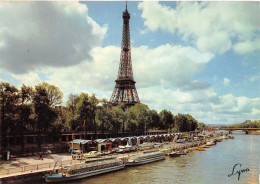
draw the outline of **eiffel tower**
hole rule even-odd
[[[127,7],[127,2],[126,4],[126,8],[124,12],[122,17],[123,19],[123,27],[122,38],[121,49],[120,62],[118,74],[117,79],[114,81],[116,82],[110,101],[113,104],[117,106],[118,102],[123,102],[128,106],[134,105],[136,103],[140,103],[140,102],[135,85],[136,82],[134,80],[132,66],[131,54],[130,35],[129,23],[130,15],[128,12]]]

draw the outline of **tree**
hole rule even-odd
[[[111,123],[113,128],[113,134],[118,136],[118,132],[121,130],[124,131],[124,124],[126,120],[126,116],[125,111],[124,112],[125,107],[124,103],[121,103],[121,102],[116,105],[118,106],[114,106],[111,110],[112,119]]]
[[[38,136],[38,146],[39,150],[41,150],[42,138],[41,133],[43,132],[47,133],[48,129],[51,129],[52,123],[54,123],[57,118],[58,114],[53,105],[57,105],[62,102],[60,100],[60,96],[62,96],[61,92],[56,87],[52,87],[54,86],[47,83],[42,83],[35,86],[35,90],[33,96],[33,103],[35,111],[36,116],[36,120]],[[55,94],[56,95],[58,96],[56,98]]]
[[[24,132],[25,132],[27,127],[31,125],[33,121],[33,108],[31,103],[32,101],[33,90],[32,87],[27,86],[23,84],[21,87],[20,91],[19,89],[19,94],[20,100],[18,108],[18,117],[19,117],[17,122],[19,123],[19,131],[21,138],[21,143],[22,153],[24,153]]]
[[[47,97],[49,101],[49,105],[52,107],[54,107],[61,104],[62,103],[62,99],[63,95],[59,88],[53,85],[46,83],[48,82],[44,82],[40,84],[38,85],[40,85],[44,88],[45,88],[47,93]]]
[[[163,129],[167,129],[174,126],[174,122],[172,113],[171,112],[164,109],[165,110],[162,110],[159,114],[160,120],[160,124],[159,128]]]
[[[96,135],[97,126],[96,123],[96,115],[98,108],[99,101],[93,93],[90,97],[87,93],[82,93],[78,96],[74,95],[70,95],[70,99],[67,103],[67,105],[69,109],[69,113],[68,113],[70,117],[68,119],[70,125],[71,123],[71,129],[74,131],[82,131],[83,129],[82,125],[85,121],[85,125],[84,130],[86,126],[88,130],[94,130]]]
[[[183,115],[186,116],[187,120],[187,123],[189,127],[187,127],[186,131],[193,131],[197,128],[198,124],[197,120],[190,115],[188,114]]]
[[[174,116],[175,125],[175,129],[179,132],[183,132],[187,129],[186,118],[187,117],[183,116],[183,114],[178,113],[178,115]]]
[[[74,131],[78,128],[78,124],[76,115],[77,111],[77,105],[79,101],[79,95],[76,95],[70,94],[69,99],[67,102],[67,106],[66,106],[68,110],[67,114],[65,115],[67,116],[66,118],[66,122],[67,126],[71,129],[69,130],[74,130]]]
[[[160,123],[161,125],[160,121],[160,117],[156,110],[152,110],[148,113],[150,114],[149,117],[150,115],[150,120],[149,127],[152,128],[160,128]]]
[[[92,94],[90,97],[90,103],[91,105],[89,110],[90,112],[90,116],[92,120],[94,125],[95,135],[95,140],[97,137],[97,128],[96,119],[95,119],[98,107],[99,101],[99,99],[94,95],[96,94]]]
[[[126,118],[125,127],[126,131],[131,132],[132,135],[137,130],[138,126],[137,118],[134,112],[130,111],[127,111]]]
[[[6,82],[1,82],[0,85],[0,98],[1,104],[0,102],[1,112],[1,119],[0,123],[1,131],[1,135],[2,139],[1,140],[0,151],[3,152],[7,147],[9,143],[7,136],[8,132],[12,132],[15,135],[17,128],[16,124],[17,120],[17,114],[16,116],[18,102],[19,98],[18,89],[15,87]]]
[[[236,123],[229,126],[229,127],[234,128],[260,128],[260,120],[254,120],[256,121],[252,121],[248,123]]]
[[[184,114],[178,113],[179,114],[174,117],[175,125],[175,130],[177,130],[179,132],[194,131],[197,127],[197,120],[192,117],[192,116],[188,114]]]
[[[104,137],[104,131],[107,130],[109,130],[109,127],[113,125],[111,124],[112,118],[112,114],[111,112],[112,106],[111,102],[110,104],[106,99],[102,99],[100,100],[101,106],[98,107],[97,114],[97,122],[100,130],[101,129],[102,131],[102,135],[104,139],[105,135]]]
[[[49,129],[47,133],[48,133],[48,136],[51,141],[53,144],[58,141],[58,140],[62,135],[62,133],[65,127],[64,123],[59,119],[58,119],[52,123],[50,128]]]
[[[69,108],[73,115],[75,115],[76,110],[76,106],[79,101],[79,96],[77,95],[70,94],[69,99],[67,102],[67,107]]]
[[[146,129],[149,122],[150,117],[149,116],[149,111],[150,111],[147,105],[139,103],[136,103],[136,104],[128,109],[128,112],[133,113],[132,117],[134,117],[137,124],[137,130],[138,134],[140,132],[144,133],[146,130],[144,129]]]
[[[82,126],[85,120],[86,123],[85,125],[90,131],[93,127],[90,115],[90,105],[91,105],[89,101],[89,95],[86,93],[81,93],[79,97],[79,100],[77,104],[76,105],[76,109],[75,118],[77,125],[76,123],[75,131],[79,131],[82,130]]]
[[[199,122],[198,124],[198,128],[205,128],[206,126],[203,122]]]

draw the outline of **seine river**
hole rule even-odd
[[[216,145],[206,149],[206,151],[194,151],[187,154],[188,155],[174,158],[166,157],[166,160],[157,162],[135,167],[126,168],[123,170],[103,175],[72,182],[69,183],[86,184],[108,184],[106,183],[115,184],[144,184],[148,183],[189,184],[231,184],[235,183],[242,184],[258,184],[260,175],[260,135],[250,135],[234,133],[235,139],[224,140]],[[244,169],[248,172],[242,172],[238,181],[238,175],[236,171]],[[235,164],[242,164],[235,166],[234,175],[228,177],[231,173]]]

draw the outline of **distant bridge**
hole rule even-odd
[[[260,133],[260,128],[234,128],[222,127],[224,128],[218,127],[213,127],[210,129],[215,130],[225,130],[229,132],[229,134],[232,134],[233,131],[238,131],[238,130],[246,132],[246,134],[255,133]]]

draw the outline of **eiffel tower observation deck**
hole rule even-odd
[[[117,105],[119,101],[120,102],[124,102],[125,104],[130,106],[140,102],[135,85],[135,81],[133,75],[132,65],[131,54],[130,33],[129,23],[130,17],[130,15],[127,9],[127,2],[126,4],[126,8],[124,12],[122,17],[123,19],[123,27],[122,38],[121,51],[119,69],[117,79],[114,81],[116,82],[110,101],[112,104]]]

